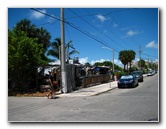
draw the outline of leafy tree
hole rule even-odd
[[[61,39],[60,38],[56,38],[55,37],[54,42],[52,42],[50,46],[52,47],[50,48],[52,49],[48,50],[47,55],[50,55],[58,59],[59,59],[59,56],[61,48]],[[70,40],[65,46],[65,50],[67,50],[70,46],[72,42],[72,40]],[[74,51],[73,49],[70,53],[69,51],[69,56],[73,54],[79,54],[79,52],[74,49]]]
[[[30,24],[32,23],[28,20],[26,19],[22,19],[24,20],[20,20],[19,23],[18,21],[15,27],[14,26],[14,30],[16,30],[16,32],[24,31],[27,35],[27,37],[32,38],[36,38],[36,40],[38,44],[42,44],[44,49],[44,52],[46,52],[46,51],[49,46],[51,37],[49,32],[45,29],[43,27],[39,28],[37,28],[35,24]],[[48,60],[46,56],[45,57],[45,53],[43,53],[42,57],[44,60]]]
[[[42,46],[46,49],[49,47],[50,43],[50,39],[51,37],[49,32],[47,32],[47,30],[42,27],[40,28],[38,28],[34,31],[36,32],[34,36],[36,38],[38,38],[38,43],[40,43],[44,45]]]
[[[13,28],[17,31],[16,32],[24,31],[27,35],[27,36],[32,38],[33,37],[35,36],[36,26],[34,24],[30,24],[32,23],[28,20],[26,19],[22,19],[24,20],[19,20],[21,21],[17,22],[15,27]]]
[[[141,66],[141,69],[145,67],[145,61],[142,59],[138,61],[138,66]]]
[[[36,67],[40,64],[42,64],[46,63],[42,58],[42,56],[44,52],[43,45],[38,43],[36,38],[31,38],[26,35],[28,34],[23,31],[18,31],[14,30],[10,31],[9,29],[8,34],[8,78],[10,78],[19,90],[28,88],[28,84],[29,80],[33,79],[35,77],[31,75],[34,75],[36,71]]]

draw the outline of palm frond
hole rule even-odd
[[[70,52],[69,51],[69,55],[75,54],[79,54],[79,52],[75,50],[74,50]]]

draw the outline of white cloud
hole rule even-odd
[[[60,65],[60,60],[56,60],[56,61],[48,63],[51,65]]]
[[[152,62],[155,63],[159,61],[160,60],[156,59]]]
[[[99,60],[93,60],[89,63],[92,65],[93,65],[97,62],[98,62],[111,61],[108,59],[101,59]]]
[[[84,57],[86,58],[80,58],[79,61],[80,63],[84,65],[84,64],[88,62],[92,65],[93,65],[97,62],[111,61],[112,63],[112,60],[108,59],[102,59],[96,60],[88,61],[88,57]],[[119,65],[117,66],[123,67],[123,65],[120,60],[116,59],[114,59],[114,64]]]
[[[148,48],[158,48],[158,44],[156,43],[154,42],[156,41],[152,41],[150,42],[145,46]]]
[[[132,36],[140,33],[138,31],[130,30],[126,33],[126,36]]]
[[[36,11],[31,11],[30,13],[30,17],[36,19],[40,19],[44,17],[45,15]],[[46,10],[44,9],[38,11],[45,13],[46,13]]]
[[[115,64],[122,67],[123,65],[120,60],[114,59],[114,64]]]
[[[134,61],[135,62],[137,62],[141,59],[138,57],[136,57]]]
[[[79,61],[81,64],[84,64],[88,62],[88,57],[84,57],[86,58],[80,58]]]
[[[115,29],[118,25],[119,24],[113,23],[113,27],[115,27]]]
[[[130,27],[126,26],[128,27],[124,27],[119,30],[125,31],[130,29]]]
[[[52,24],[56,22],[57,22],[57,20],[53,18],[51,18],[56,16],[52,15],[51,16],[53,17],[50,17],[47,19],[47,23],[48,22]]]
[[[95,18],[97,18],[102,22],[104,22],[106,19],[103,15],[99,14],[95,16],[97,17]]]
[[[138,26],[134,25],[130,26],[124,27],[119,30],[124,31],[125,35],[121,38],[131,37],[135,35],[141,34],[145,31],[141,30],[140,29]]]

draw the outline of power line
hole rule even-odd
[[[36,26],[36,27],[41,26],[48,24],[55,24],[58,20],[54,21],[53,23],[49,22],[44,23],[37,25]]]
[[[133,41],[139,46],[139,42],[138,42],[132,38],[132,40],[127,36],[125,36],[128,40]],[[113,16],[112,17],[116,23],[118,23],[118,27],[119,25],[121,28],[125,28],[123,27],[119,24],[119,22],[117,22]],[[123,35],[125,35],[123,32],[118,29],[117,30]],[[131,46],[126,42],[132,49],[134,47]],[[113,25],[112,21],[109,22]]]
[[[132,10],[139,9],[137,8],[132,8],[130,9],[126,9],[118,10],[111,12],[108,13],[103,16],[109,15],[113,13],[122,12]]]
[[[119,52],[119,51],[115,49],[112,47],[111,47],[106,43],[105,43],[100,39],[99,39],[96,37],[92,35],[86,31],[80,28],[78,28],[73,25],[69,23],[66,23],[77,30],[81,32],[87,36],[93,39],[101,44],[110,48],[112,48],[116,51]]]
[[[120,52],[118,50],[114,49],[114,48],[109,46],[108,44],[103,42],[103,41],[92,35],[86,31],[82,29],[79,27],[79,28],[75,26],[71,23],[65,20],[63,22],[75,29],[89,37],[93,39],[99,43],[107,47],[112,48],[117,52]],[[32,8],[31,9],[33,10],[43,14],[44,15],[49,16],[47,17],[51,17],[60,21],[62,21],[60,18],[50,15],[46,13],[44,13],[36,9]]]
[[[151,55],[143,53],[141,54],[144,55],[152,57],[158,58],[158,56]]]
[[[103,14],[103,16],[109,15],[113,13],[123,12],[126,11],[138,9],[139,8],[132,8],[130,9],[125,9],[113,11],[111,11],[107,13]],[[100,13],[92,13],[94,14],[89,14],[77,16],[73,17],[75,16],[71,17],[66,17],[67,19],[76,18],[85,17],[98,15]],[[87,9],[86,11],[88,12]]]
[[[87,21],[81,17],[76,13],[70,9],[69,8],[70,11],[79,17],[85,22],[96,30],[109,39],[121,47],[124,48],[123,46],[122,46],[118,43],[105,34],[98,29],[92,25]]]
[[[48,14],[38,10],[34,8],[30,8],[33,10],[47,16],[52,18],[55,19],[56,19],[60,21],[64,21],[59,18]]]
[[[126,44],[133,49],[135,49],[133,47],[128,44],[128,42],[126,42],[123,40],[115,33],[110,29],[108,28],[110,27],[108,27],[103,24],[103,26],[107,29],[113,33],[111,34],[113,34],[120,40]],[[112,23],[111,20],[110,21],[109,19],[110,23]],[[123,10],[126,11],[128,10]],[[129,10],[130,10],[130,9],[129,8]],[[122,11],[122,10],[121,9],[121,11]],[[117,10],[117,12],[118,12],[118,11]],[[108,12],[108,14],[109,14],[109,13]],[[120,44],[120,46],[121,46],[121,45]],[[123,48],[124,48],[124,47],[123,46]]]
[[[79,27],[74,26],[74,25],[66,20],[64,20],[64,24],[65,23],[78,31],[89,37],[93,39],[99,43],[107,47],[114,49],[116,52],[120,52],[119,51],[111,46],[111,48],[110,45],[111,44],[106,43],[100,39],[96,37],[84,30]],[[61,19],[55,16],[50,15],[46,13],[44,13],[36,9],[32,8],[31,9],[40,13],[49,17],[53,18],[54,19],[58,19],[56,20],[63,21]],[[156,57],[158,56],[148,55],[152,57]],[[144,55],[147,55],[143,53],[141,53]]]

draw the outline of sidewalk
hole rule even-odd
[[[54,95],[57,97],[80,97],[89,96],[93,96],[109,91],[113,89],[117,88],[117,81],[113,81],[113,82],[106,83],[92,86],[91,87],[83,88],[80,89],[72,92],[70,93],[62,94]],[[147,74],[142,75],[145,77],[147,77]]]
[[[57,97],[79,97],[88,96],[92,96],[100,94],[116,88],[117,88],[117,81],[113,81],[113,82],[106,83],[98,85],[94,86],[96,85],[90,87],[84,88],[82,88],[78,90],[74,91],[70,93],[55,95]]]

